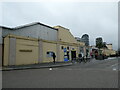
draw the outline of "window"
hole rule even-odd
[[[69,47],[66,48],[69,50]]]
[[[49,51],[45,54],[47,54],[47,57],[52,57],[53,53],[52,51]]]
[[[46,53],[49,54],[49,52]]]
[[[62,49],[65,47],[61,46],[61,50]]]

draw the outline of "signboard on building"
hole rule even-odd
[[[67,54],[67,50],[68,49],[64,48],[64,61],[69,61],[68,58]]]

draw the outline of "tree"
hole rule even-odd
[[[96,38],[96,47],[100,49],[101,48],[107,48],[106,43],[105,41],[104,43],[101,37],[98,38]]]
[[[96,47],[100,48],[99,49],[103,47],[103,41],[101,37],[97,38],[96,39]]]

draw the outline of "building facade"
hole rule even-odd
[[[38,23],[34,23],[14,28],[1,27],[1,31],[0,36],[3,38],[0,38],[1,40],[1,44],[0,49],[2,53],[0,53],[2,57],[1,59],[2,63],[2,66],[14,65],[18,65],[35,64],[49,62],[53,62],[53,59],[52,54],[55,53],[56,55],[56,61],[58,62],[65,61],[69,61],[77,57],[80,52],[80,47],[84,47],[85,44],[81,42],[77,42],[73,35],[70,33],[69,29],[59,26],[52,27],[36,22]]]
[[[111,50],[113,49],[112,46],[112,44],[106,44],[107,48]]]
[[[75,38],[78,42],[82,42],[86,44],[85,45],[84,47],[80,47],[80,51],[82,55],[86,58],[90,58],[91,47],[89,45],[89,35],[85,34],[81,37],[83,38],[75,37]]]
[[[85,43],[86,46],[89,46],[89,35],[88,34],[84,34],[81,38],[81,41]]]
[[[71,60],[79,56],[77,55],[81,53],[80,51],[80,47],[84,47],[85,45],[85,43],[79,42],[75,39],[75,38],[71,33],[69,30],[70,29],[65,28],[61,26],[55,26],[54,28],[58,29],[58,41],[60,42],[59,46],[60,44],[59,48],[60,46],[59,51],[60,49],[59,53],[61,53],[57,55],[61,55],[57,57],[61,57],[58,59],[66,61],[68,60]]]

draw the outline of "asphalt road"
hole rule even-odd
[[[85,63],[76,63],[72,66],[61,67],[53,68],[35,69],[23,70],[7,71],[3,71],[3,77],[2,84],[3,88],[118,88],[118,59],[116,58],[110,58],[112,59],[102,60],[94,60],[94,59],[89,62]]]

